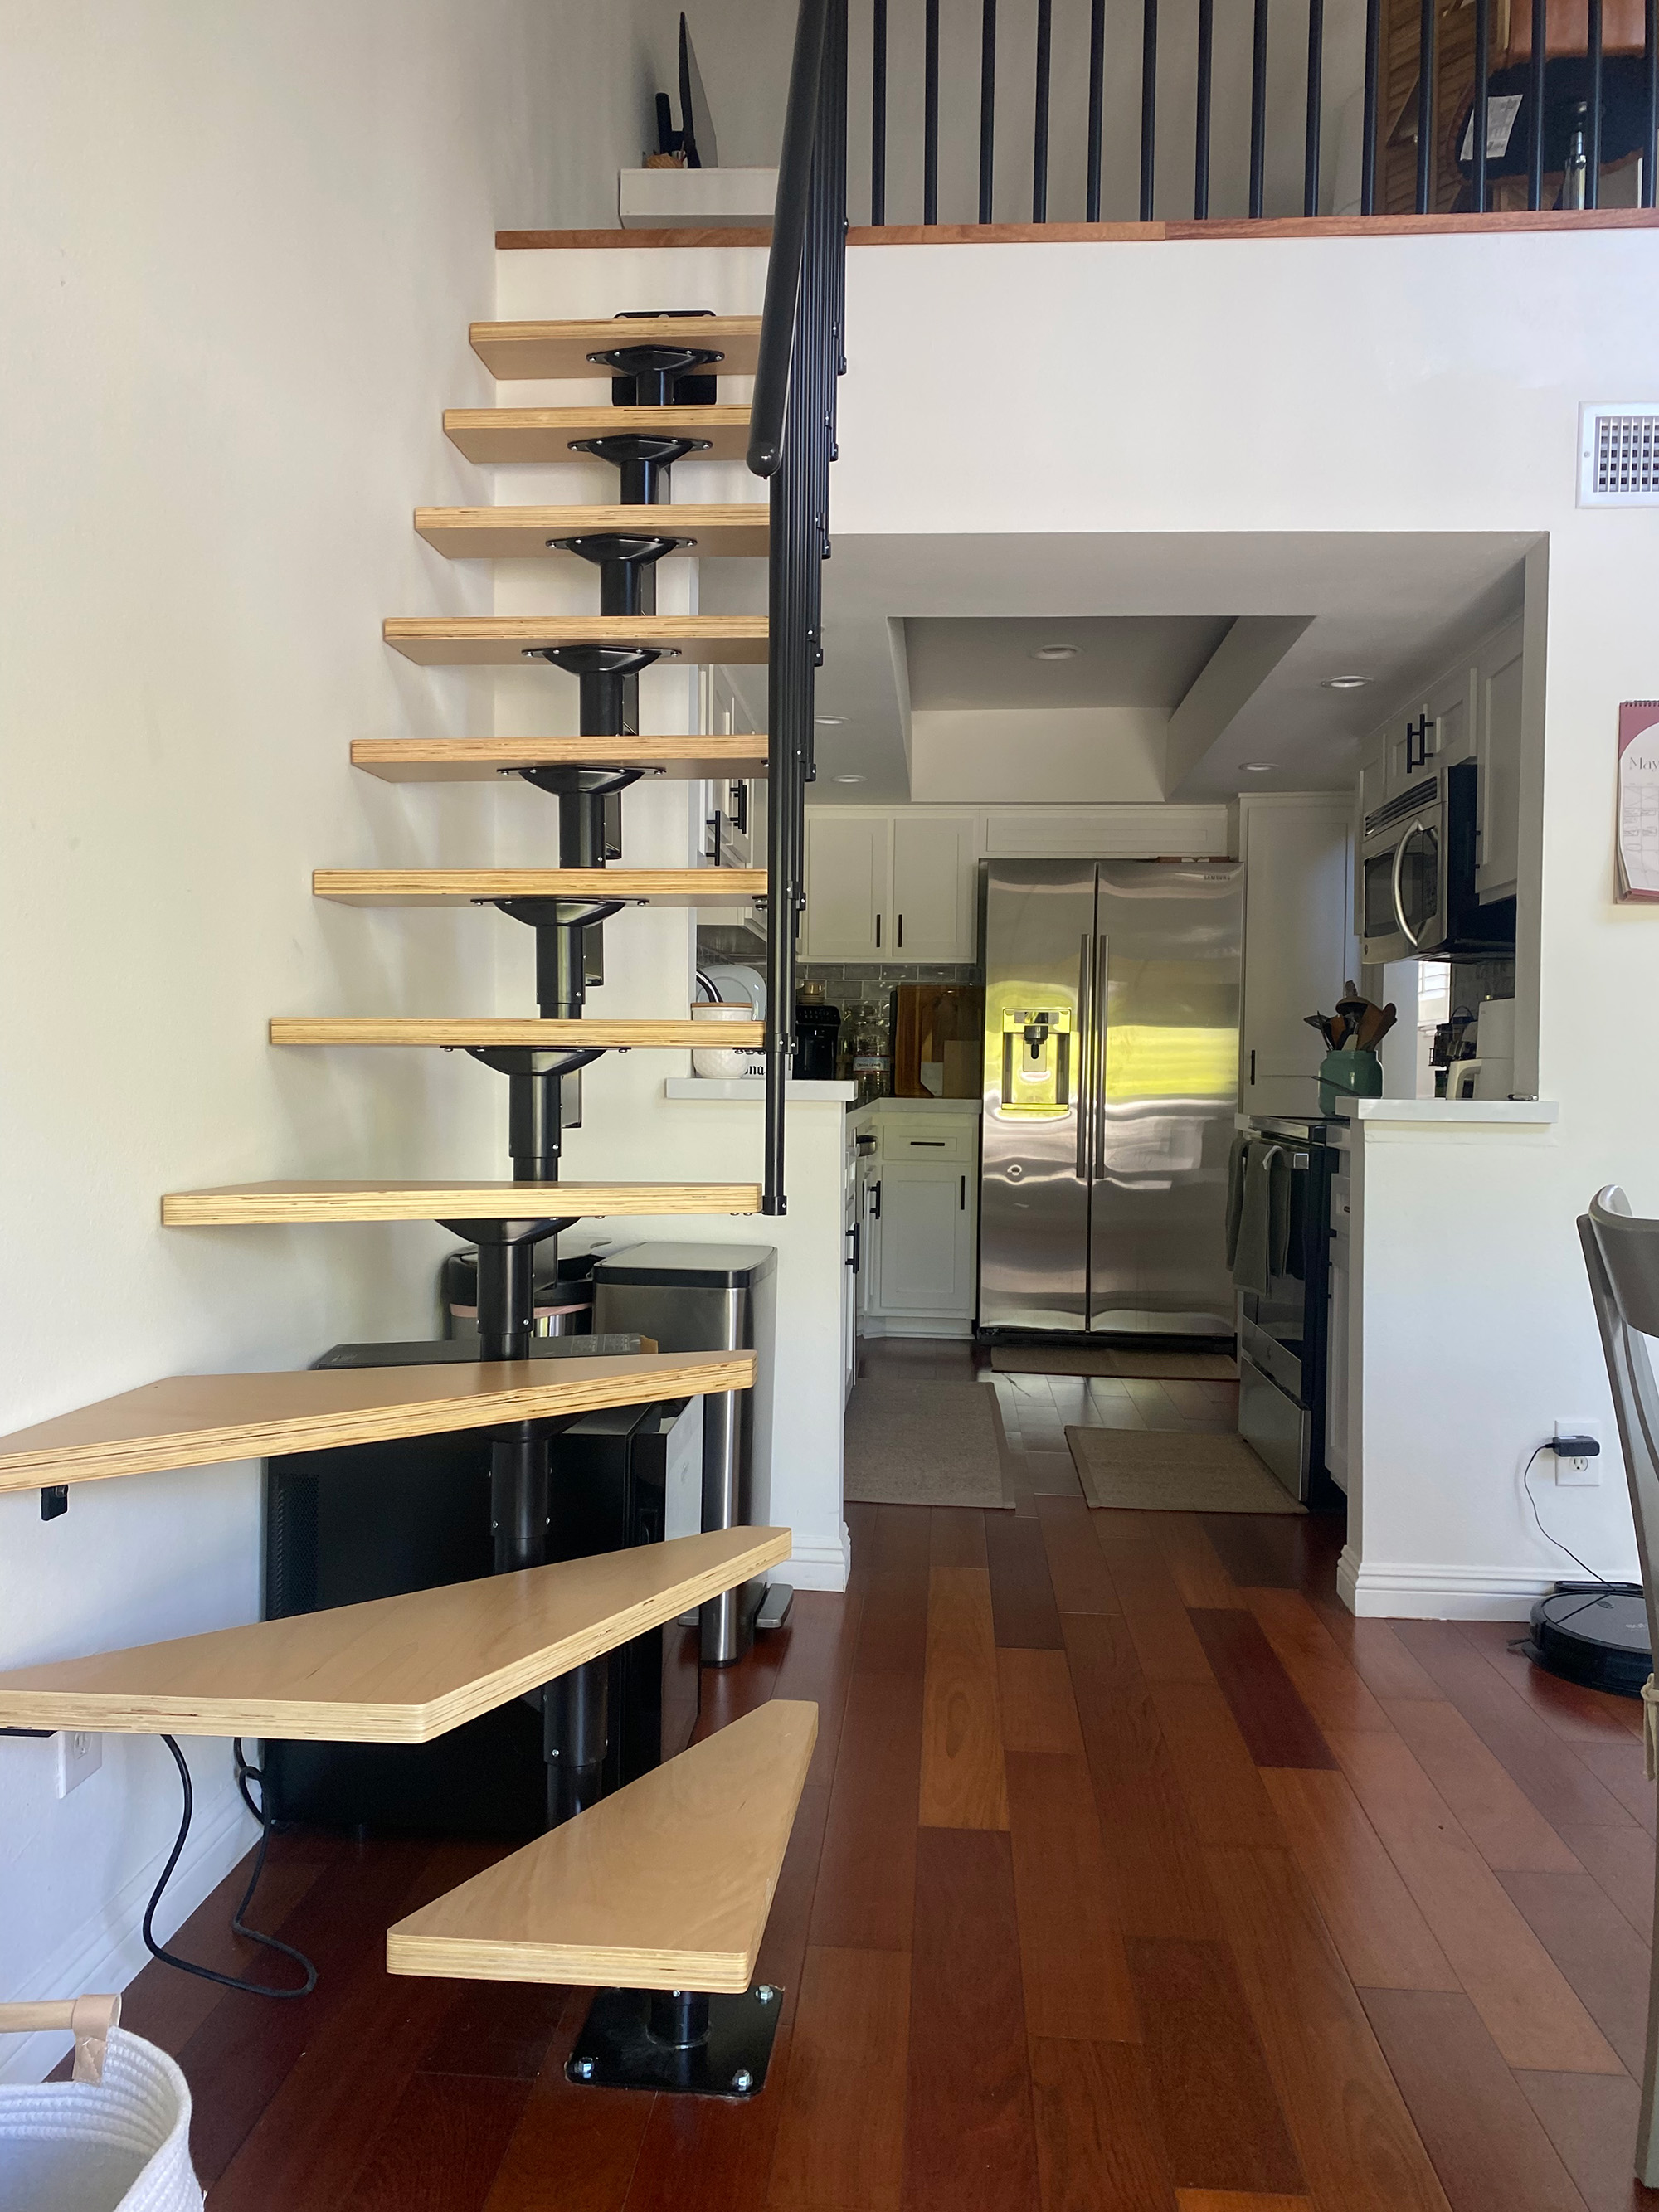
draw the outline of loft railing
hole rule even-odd
[[[1228,210],[1260,221],[1267,212],[1270,151],[1280,180],[1274,212],[1292,212],[1285,177],[1299,150],[1301,215],[1316,216],[1334,175],[1327,129],[1333,99],[1350,89],[1358,113],[1358,214],[1490,210],[1523,204],[1596,209],[1609,165],[1639,162],[1638,205],[1654,208],[1659,154],[1659,0],[1332,0],[1332,48],[1352,78],[1328,68],[1326,0],[1252,0],[1248,102],[1248,167],[1243,157],[1243,6],[1223,0],[1223,27],[1241,53],[1238,70],[1218,62],[1215,0],[1073,0],[1057,33],[1053,1],[991,0],[956,0],[942,38],[939,0],[866,0],[870,31],[867,115],[870,223],[940,222],[941,72],[958,125],[945,143],[957,160],[957,201],[988,225],[997,205],[1022,221],[999,176],[999,156],[1023,164],[1030,132],[1030,221],[1153,218],[1160,199],[1170,201],[1160,162],[1171,134],[1171,81],[1181,82],[1180,152],[1191,129],[1193,218],[1212,217],[1212,152],[1218,128],[1237,142],[1244,204]],[[1108,204],[1104,157],[1131,131],[1139,91],[1138,195],[1127,181],[1120,205]],[[896,151],[919,185],[920,205],[896,206],[891,187]],[[970,172],[975,48],[978,143],[976,175]],[[1364,5],[1363,76],[1351,52]],[[1292,95],[1281,69],[1285,41],[1294,49]],[[1057,172],[1052,146],[1062,129],[1068,141]],[[1051,180],[1064,186],[1059,217]],[[1167,81],[1159,82],[1161,27]],[[1168,69],[1172,39],[1179,79]]]
[[[802,902],[805,787],[812,779],[815,676],[822,659],[821,566],[829,553],[829,471],[835,455],[837,380],[843,369],[847,137],[847,0],[799,0],[751,413],[748,466],[769,483],[769,647],[768,985],[763,1212],[783,1214],[786,1086],[794,1045],[796,942]]]

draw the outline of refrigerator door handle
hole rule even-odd
[[[1081,937],[1078,1002],[1078,1020],[1073,1042],[1074,1109],[1076,1116],[1076,1173],[1079,1180],[1087,1182],[1091,1176],[1090,1141],[1090,1094],[1091,1042],[1092,1035],[1091,943],[1090,933]]]
[[[1107,1130],[1106,1115],[1108,1042],[1107,938],[1101,934],[1095,940],[1093,982],[1091,996],[1091,1118],[1093,1124],[1091,1144],[1091,1179],[1098,1179],[1103,1175],[1106,1156]]]

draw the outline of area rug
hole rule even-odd
[[[1101,1509],[1299,1515],[1306,1510],[1292,1499],[1249,1446],[1238,1435],[1170,1431],[1139,1431],[1068,1425],[1064,1432],[1087,1500]]]
[[[1237,1364],[1231,1356],[1218,1352],[1124,1348],[1086,1344],[1078,1345],[995,1346],[990,1359],[994,1370],[1003,1373],[1108,1376],[1118,1379],[1167,1380],[1237,1380]]]
[[[991,1393],[973,1382],[912,1381],[889,1373],[860,1381],[847,1405],[844,1497],[851,1501],[933,1506],[1005,1507],[1005,1496]]]

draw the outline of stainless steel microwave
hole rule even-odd
[[[1468,760],[1436,771],[1414,787],[1398,793],[1364,817],[1360,871],[1362,958],[1369,964],[1413,958],[1449,959],[1491,957],[1514,952],[1515,898],[1480,903],[1476,883],[1478,804],[1477,763]]]

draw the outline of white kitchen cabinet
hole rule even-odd
[[[1310,1114],[1317,1111],[1317,1071],[1325,1048],[1304,1018],[1317,1010],[1330,1013],[1347,979],[1358,979],[1358,946],[1353,935],[1352,803],[1346,793],[1249,795],[1241,801],[1241,848],[1245,873],[1240,1097],[1247,1114]]]
[[[896,811],[891,823],[891,884],[892,944],[894,957],[909,961],[954,963],[969,962],[975,957],[975,826],[972,817]]]
[[[891,834],[889,817],[836,809],[808,809],[805,816],[805,910],[799,949],[803,958],[867,962],[894,957],[887,909],[891,880]]]
[[[964,1322],[971,1321],[974,1305],[973,1209],[969,1169],[963,1165],[884,1161],[878,1182],[880,1223],[875,1310],[895,1319],[952,1316]]]
[[[964,963],[974,959],[977,823],[974,816],[903,809],[890,814],[814,807],[806,813],[805,907],[800,948],[803,958],[817,960]]]
[[[1519,870],[1519,795],[1522,721],[1522,624],[1516,621],[1487,641],[1478,654],[1474,684],[1475,749],[1480,768],[1476,885],[1482,901],[1514,894]]]
[[[1472,756],[1474,744],[1471,710],[1472,671],[1462,665],[1443,677],[1426,695],[1401,708],[1387,726],[1384,734],[1384,796],[1391,799],[1407,790],[1430,789],[1443,769]]]
[[[971,1334],[976,1304],[976,1243],[978,1196],[978,1116],[973,1109],[927,1108],[906,1101],[860,1111],[857,1125],[872,1147],[860,1160],[862,1270],[859,1287],[859,1329],[866,1336],[906,1335],[963,1338]]]

